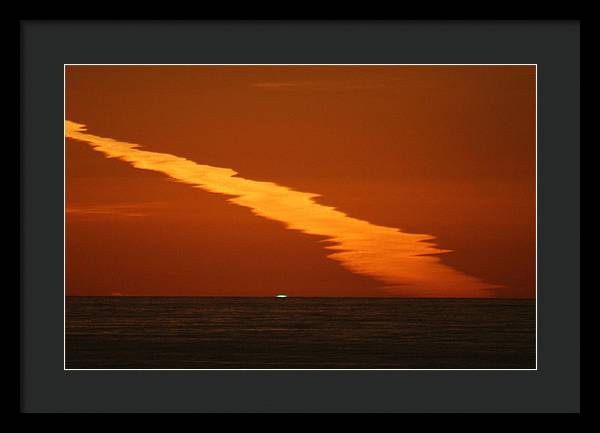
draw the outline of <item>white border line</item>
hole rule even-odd
[[[538,269],[537,264],[537,227],[538,229],[537,220],[537,147],[537,111],[538,107],[537,92],[537,63],[535,66],[535,369],[538,370],[538,358],[537,354],[538,342],[538,325],[537,327],[538,314],[537,301],[538,303],[537,284],[538,279],[537,276]]]
[[[258,368],[241,368],[207,369],[195,368],[184,369],[166,368],[142,368],[138,369],[130,368],[70,368],[66,368],[66,136],[63,131],[63,268],[63,371],[538,371],[538,235],[538,211],[537,207],[538,191],[538,183],[537,179],[538,171],[538,63],[482,64],[395,64],[366,64],[356,63],[314,64],[308,63],[270,64],[238,63],[220,64],[212,64],[208,63],[198,64],[191,63],[173,64],[150,63],[126,64],[69,63],[63,65],[63,122],[66,121],[66,66],[73,66],[207,66],[535,66],[535,236],[535,322],[535,368],[501,368],[497,369],[489,368],[469,368],[461,369],[457,368],[441,369],[427,368],[419,369],[397,368],[386,368],[380,369],[358,368],[354,369],[342,368],[338,369],[332,368],[280,368],[276,369]]]
[[[63,369],[66,370],[66,129],[64,125],[66,121],[66,65],[63,65]]]

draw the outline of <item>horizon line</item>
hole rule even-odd
[[[344,299],[348,298],[353,299],[414,299],[435,300],[433,299],[446,300],[474,299],[491,300],[535,300],[537,297],[449,297],[416,297],[394,296],[331,296],[327,295],[315,296],[297,295],[299,296],[288,295],[285,299],[302,298],[329,298]],[[65,295],[65,298],[74,297],[84,297],[121,298],[130,298],[134,297],[141,298],[264,298],[275,299],[276,295],[253,296],[233,295],[83,295],[75,294],[73,295]]]

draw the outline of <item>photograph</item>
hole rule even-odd
[[[537,64],[64,64],[64,370],[537,370]]]

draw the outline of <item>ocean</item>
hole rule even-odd
[[[535,300],[357,298],[246,298],[207,297],[66,297],[66,369],[394,369],[535,368]]]

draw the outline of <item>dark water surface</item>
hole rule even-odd
[[[408,368],[535,368],[535,300],[491,300],[364,298],[265,298],[68,297],[66,301],[66,368]]]

